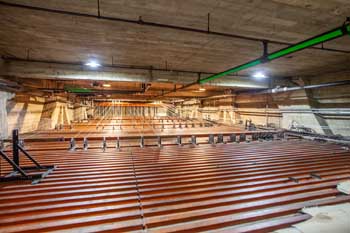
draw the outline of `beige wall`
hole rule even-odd
[[[37,129],[40,121],[43,108],[44,104],[44,98],[28,97],[19,96],[14,98],[13,100],[8,101],[7,106],[8,111],[7,115],[8,132],[10,136],[12,129],[19,129],[20,133],[24,133],[33,131]]]
[[[8,125],[7,106],[8,99],[11,99],[14,95],[10,93],[6,92],[0,91],[0,140],[8,137],[8,132],[9,128]],[[0,61],[1,63],[1,59]]]
[[[350,136],[350,90],[349,86],[341,86],[339,87],[329,87],[317,89],[311,91],[301,90],[289,92],[284,92],[272,94],[260,94],[256,95],[248,94],[240,94],[236,96],[231,96],[227,98],[210,99],[199,102],[190,101],[184,102],[177,106],[177,111],[184,116],[190,115],[191,116],[196,115],[196,118],[204,118],[211,117],[209,119],[228,124],[243,122],[250,120],[257,125],[261,125],[272,124],[277,127],[287,129],[293,124],[310,128],[316,132],[321,134]]]
[[[70,117],[72,114],[69,109],[67,103],[60,100],[48,100],[43,107],[42,116],[40,120],[39,127],[37,128],[41,130],[54,129],[56,125],[63,124],[69,124],[71,123],[71,119]]]

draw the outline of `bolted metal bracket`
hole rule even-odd
[[[235,142],[236,140],[236,134],[231,134],[230,137],[229,141],[230,139],[230,142]]]
[[[120,144],[120,140],[118,136],[116,144],[116,148],[119,152],[121,149]]]
[[[70,151],[75,151],[76,149],[76,142],[75,138],[71,138],[69,148]]]
[[[103,151],[104,152],[105,152],[107,148],[107,144],[106,137],[103,137],[102,147]]]
[[[268,55],[268,41],[264,40],[262,41],[263,45],[263,54],[261,58],[262,63],[266,63],[269,62]]]
[[[161,136],[158,136],[157,139],[157,146],[160,148],[164,147],[162,145],[162,140]]]
[[[83,148],[85,151],[88,150],[89,145],[88,144],[88,140],[85,136],[83,142]]]
[[[350,22],[350,17],[346,17],[346,20],[345,20],[341,29],[343,34],[345,35],[348,34],[350,35],[350,31],[348,31],[347,26],[349,26]]]
[[[208,143],[213,145],[214,143],[215,145],[214,135],[212,134],[209,135]]]
[[[191,144],[193,145],[197,145],[197,139],[195,135],[192,135],[191,138]]]
[[[178,146],[182,146],[182,138],[179,134],[179,136],[177,136],[177,138],[176,142]]]
[[[217,143],[224,143],[223,134],[218,134],[217,139]]]

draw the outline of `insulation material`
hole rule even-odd
[[[319,207],[303,208],[302,213],[309,214],[312,218],[304,222],[296,224],[289,228],[278,230],[273,233],[350,233],[350,203],[328,206]]]
[[[331,233],[350,233],[350,203],[345,203],[343,204],[317,207],[303,208],[302,212],[311,216],[310,220],[296,224],[291,227],[274,231],[274,233]]]
[[[304,233],[331,233],[329,232],[336,233],[350,233],[350,203],[343,204],[330,206],[319,207],[305,208],[301,212],[306,213],[312,216],[312,219],[295,225],[295,227]]]
[[[350,195],[350,180],[342,182],[337,185],[337,188],[340,192]]]

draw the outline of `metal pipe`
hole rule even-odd
[[[169,25],[160,23],[148,22],[141,19],[137,20],[125,19],[121,18],[104,16],[85,13],[72,12],[63,10],[50,9],[42,7],[31,6],[14,3],[0,1],[0,5],[11,7],[22,8],[32,10],[52,13],[59,14],[76,16],[81,17],[93,18],[111,21],[127,23],[153,27],[170,29],[184,31],[209,35],[213,35],[232,38],[245,40],[259,42],[265,42],[273,44],[284,45],[292,45],[292,43],[284,42],[275,40],[271,40],[263,38],[250,37],[234,34],[225,33],[205,30],[186,27],[180,26]],[[312,46],[308,49],[312,49],[325,51],[343,53],[350,53],[350,51],[335,49],[320,47],[314,47]]]
[[[258,58],[247,62],[211,76],[205,78],[198,81],[201,85],[207,82],[224,76],[228,74],[235,73],[264,63],[270,61],[280,58],[293,53],[324,42],[339,38],[345,35],[350,34],[350,27],[349,22],[345,22],[343,26],[333,29],[324,33],[311,38],[300,42],[285,48],[279,50],[262,57],[263,58]]]
[[[350,80],[340,80],[342,81],[338,81],[326,83],[317,84],[304,86],[295,87],[291,87],[277,88],[267,89],[260,91],[241,91],[237,93],[239,94],[268,94],[266,93],[272,94],[276,93],[294,91],[308,89],[312,89],[328,87],[339,86],[346,85],[350,85]]]

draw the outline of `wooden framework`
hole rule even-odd
[[[6,184],[0,193],[0,220],[2,232],[52,232],[56,231],[123,232],[193,232],[205,231],[226,232],[269,232],[309,218],[310,217],[299,212],[302,207],[309,206],[332,204],[350,201],[350,196],[342,195],[336,188],[337,183],[349,178],[350,153],[339,146],[301,140],[232,144],[207,145],[179,147],[175,146],[160,148],[136,148],[118,152],[114,149],[81,151],[31,151],[43,163],[56,163],[59,167],[55,172],[47,177],[40,186],[20,184]],[[2,169],[12,170],[8,165]]]

